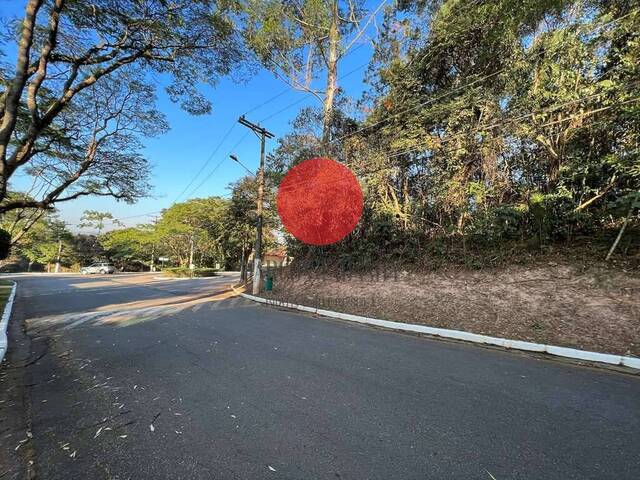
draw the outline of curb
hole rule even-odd
[[[640,358],[587,351],[570,348],[488,336],[462,331],[378,319],[326,310],[257,297],[249,294],[241,293],[242,297],[261,303],[293,309],[328,317],[334,318],[396,330],[414,332],[475,343],[494,345],[509,349],[546,353],[551,355],[613,365],[618,365],[640,370]]]
[[[12,311],[13,304],[15,297],[17,285],[15,281],[13,284],[12,289],[5,306],[4,311],[0,320],[0,365],[2,362],[8,346],[7,331],[8,324]]]

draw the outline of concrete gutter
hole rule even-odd
[[[7,331],[8,324],[11,314],[16,291],[17,284],[13,281],[13,285],[11,288],[11,292],[8,298],[5,306],[4,311],[0,320],[0,365],[2,362],[8,346]]]
[[[247,294],[241,293],[243,297],[260,303],[298,310],[319,315],[363,324],[367,324],[394,330],[413,332],[482,344],[493,345],[509,349],[537,352],[574,359],[613,365],[619,365],[640,370],[640,358],[592,352],[570,348],[488,336],[463,331],[446,329],[414,324],[404,323],[378,319],[320,309],[268,299]]]

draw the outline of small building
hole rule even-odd
[[[279,247],[271,250],[267,250],[263,253],[262,260],[262,264],[263,268],[273,268],[284,267],[290,264],[291,260],[287,255],[285,247]],[[251,265],[253,261],[253,252],[249,258],[249,265]]]

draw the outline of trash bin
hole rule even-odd
[[[267,274],[265,277],[265,284],[264,282],[265,287],[265,291],[269,291],[268,292],[272,291],[273,287],[273,278],[271,275]]]

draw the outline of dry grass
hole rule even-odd
[[[341,278],[327,275],[285,275],[277,278],[271,296],[296,303],[386,319],[468,331],[482,334],[611,353],[640,356],[640,275],[620,270],[615,271],[602,267],[549,263],[533,266],[522,266],[479,271],[462,270],[427,272],[421,274],[402,272],[386,277],[367,274]]]
[[[14,283],[6,280],[0,280],[0,316],[4,311],[5,306],[11,292],[11,288]]]

